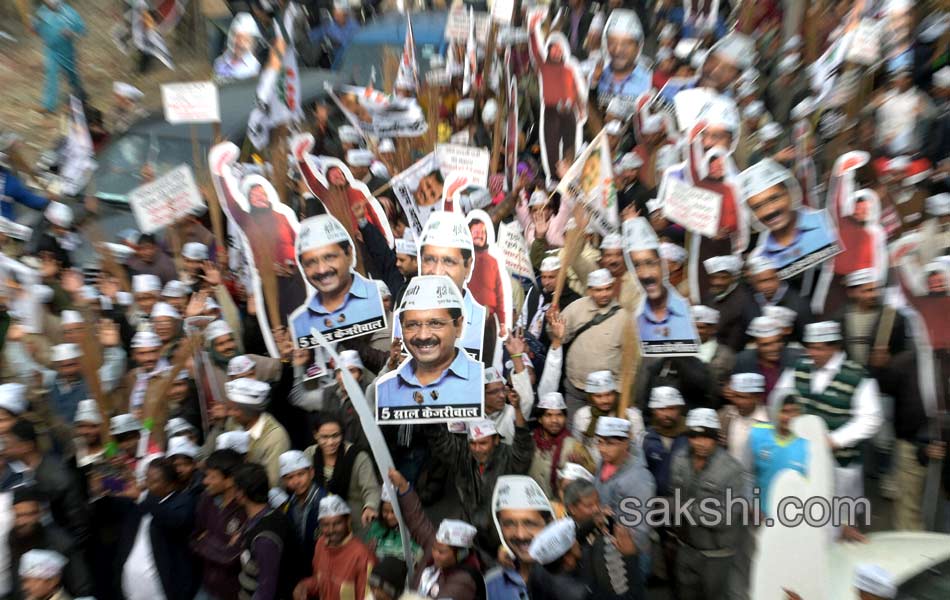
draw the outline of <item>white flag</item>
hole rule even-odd
[[[288,44],[281,64],[277,69],[265,68],[261,73],[257,89],[256,105],[251,114],[248,122],[247,135],[252,144],[259,150],[264,148],[269,144],[270,131],[276,126],[290,123],[302,117],[300,94],[300,81],[295,50],[292,45]],[[278,29],[277,36],[282,35]]]
[[[474,83],[477,71],[477,45],[475,33],[475,25],[474,10],[470,6],[470,21],[469,34],[466,43],[463,77],[463,83],[462,92],[463,96],[468,95]]]

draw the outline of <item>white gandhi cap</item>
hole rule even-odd
[[[774,186],[784,182],[792,177],[792,173],[771,159],[763,159],[740,173],[738,177],[738,184],[744,199],[748,199]]]
[[[548,272],[559,271],[561,267],[561,259],[557,256],[549,256],[544,258],[541,262],[540,266],[539,271],[544,272]]]
[[[552,508],[549,501],[541,487],[533,478],[523,475],[504,475],[497,479],[493,496],[494,501],[493,511],[509,509],[518,510],[534,510],[552,512]]]
[[[746,329],[746,334],[755,338],[767,338],[782,335],[784,326],[780,322],[767,316],[759,316],[752,319]]]
[[[250,434],[245,431],[230,431],[219,434],[215,440],[215,446],[216,450],[227,449],[232,450],[240,454],[247,454],[250,442]]]
[[[26,411],[27,407],[26,390],[26,386],[18,383],[7,383],[0,386],[0,407],[14,415],[19,415]]]
[[[351,509],[343,498],[335,494],[329,494],[320,500],[319,505],[318,520],[345,515],[351,514]]]
[[[201,261],[208,260],[209,256],[209,251],[207,245],[197,242],[189,242],[184,245],[182,249],[182,257],[188,260]]]
[[[244,374],[250,372],[255,369],[256,364],[253,359],[246,355],[240,355],[234,357],[229,360],[227,368],[227,375],[231,377]]]
[[[610,285],[614,282],[614,278],[607,269],[598,269],[588,273],[587,284],[588,288],[600,287]]]
[[[432,213],[425,225],[421,238],[420,246],[430,245],[444,247],[457,248],[474,252],[474,247],[470,231],[464,215],[455,212],[437,211]]]
[[[735,373],[731,375],[729,387],[735,392],[744,393],[763,393],[765,390],[765,381],[764,376],[758,373],[747,372],[745,373]]]
[[[197,455],[200,449],[190,439],[184,436],[176,436],[169,439],[166,455],[169,457],[178,456],[185,456],[194,459]]]
[[[766,306],[762,308],[763,316],[768,317],[773,319],[784,327],[791,327],[795,322],[797,315],[796,311],[783,306],[776,306]]]
[[[626,253],[649,250],[658,250],[660,244],[655,232],[647,219],[642,217],[638,217],[623,222],[622,228],[623,244],[624,252]]]
[[[540,410],[566,410],[567,408],[565,401],[562,394],[558,392],[547,392],[541,396],[537,404],[537,408]]]
[[[715,325],[718,324],[720,318],[720,314],[718,310],[702,305],[692,305],[690,308],[692,316],[695,322],[699,323]]]
[[[721,426],[716,412],[710,408],[696,408],[689,411],[686,420],[686,428],[693,430],[713,429],[718,430]]]
[[[223,320],[215,320],[208,325],[204,332],[205,341],[209,343],[225,335],[232,335],[233,332],[229,324]]]
[[[586,377],[584,391],[588,393],[601,393],[615,391],[617,390],[615,379],[611,371],[606,370],[592,372]]]
[[[842,339],[840,325],[837,321],[823,321],[819,322],[806,324],[803,339],[803,343],[827,343],[840,341]]]
[[[605,437],[629,437],[631,423],[625,419],[614,417],[602,416],[598,418],[595,430],[595,435]]]
[[[870,268],[862,268],[847,274],[844,279],[844,282],[847,287],[853,287],[873,283],[877,281],[877,276],[875,270]]]
[[[605,235],[600,244],[600,250],[618,250],[622,249],[622,239],[619,233],[610,233]]]
[[[685,402],[680,392],[675,388],[668,386],[660,386],[652,389],[650,393],[650,397],[648,405],[648,409],[660,409],[678,406],[685,406]]]
[[[452,519],[443,519],[436,534],[436,541],[457,548],[467,548],[471,547],[477,532],[476,528],[464,521]]]
[[[487,419],[483,419],[474,421],[468,423],[468,438],[470,441],[474,441],[488,437],[493,436],[497,434],[497,430],[494,422]]]
[[[156,293],[160,292],[162,287],[160,279],[156,276],[151,274],[139,274],[133,276],[132,283],[133,293],[137,294],[144,293]]]
[[[449,309],[463,309],[463,299],[460,291],[451,278],[443,275],[421,275],[412,278],[405,291],[400,309],[401,311],[416,310]]]
[[[58,344],[52,348],[51,357],[51,362],[58,362],[76,359],[81,356],[81,352],[80,348],[77,344],[69,343],[62,344]]]
[[[312,467],[312,463],[302,451],[298,450],[290,450],[283,453],[279,456],[279,475],[283,477],[297,471],[307,469]]]
[[[252,378],[241,378],[226,383],[225,388],[226,394],[229,400],[244,407],[261,410],[265,408],[270,391],[270,385]]]
[[[574,520],[570,518],[565,518],[553,522],[546,526],[532,541],[529,547],[529,554],[536,563],[546,565],[554,562],[566,554],[573,546],[576,536],[576,526]]]
[[[61,574],[68,561],[64,556],[52,550],[38,549],[34,549],[28,551],[22,555],[19,562],[18,573],[21,578],[42,579],[53,579]]]
[[[324,214],[308,218],[301,222],[297,240],[297,253],[301,254],[307,251],[337,243],[348,242],[352,247],[352,241],[343,225],[331,215]]]
[[[709,274],[713,274],[723,272],[727,272],[732,275],[738,274],[741,268],[742,262],[741,258],[733,255],[724,255],[722,256],[717,256],[706,259],[703,263],[704,267]]]

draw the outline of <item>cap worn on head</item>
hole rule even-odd
[[[180,456],[184,456],[193,459],[197,456],[199,449],[197,445],[185,436],[176,436],[169,439],[166,455],[169,457]]]
[[[568,462],[562,468],[558,470],[557,475],[560,480],[571,481],[585,481],[593,483],[594,481],[594,475],[587,469],[580,464]]]
[[[692,305],[690,308],[694,322],[706,324],[715,325],[719,324],[720,314],[718,310],[702,305]]]
[[[188,260],[201,261],[209,260],[209,250],[206,245],[198,242],[189,242],[184,245],[182,249],[182,257]]]
[[[847,274],[844,279],[844,284],[848,287],[854,287],[874,283],[878,280],[876,270],[869,268],[865,268],[863,269],[859,269]]]
[[[318,520],[351,514],[351,509],[343,498],[335,494],[329,494],[319,501]]]
[[[840,342],[842,338],[840,324],[835,321],[822,321],[820,322],[810,323],[805,325],[803,340],[805,344],[814,343],[827,343]]]
[[[308,469],[312,467],[312,463],[302,451],[298,450],[290,450],[283,453],[279,456],[279,475],[283,477],[300,470]]]
[[[546,512],[553,512],[549,501],[542,488],[533,478],[523,475],[503,475],[497,479],[493,496],[494,501],[493,508],[494,513],[503,510],[536,510]]]
[[[137,332],[132,338],[130,345],[131,349],[152,348],[161,347],[163,344],[160,337],[152,331],[143,330]]]
[[[608,370],[590,372],[587,376],[585,382],[584,391],[587,393],[601,393],[617,391],[616,382],[612,372]]]
[[[765,389],[765,381],[764,376],[758,373],[747,372],[745,373],[735,373],[731,375],[729,387],[734,391],[740,393],[750,393],[755,394],[764,393]]]
[[[141,422],[129,413],[121,414],[111,418],[109,431],[111,436],[116,436],[136,432],[140,432],[142,428]]]
[[[270,385],[264,382],[251,378],[241,378],[226,383],[225,388],[226,394],[229,400],[246,408],[262,411],[266,408],[267,403],[270,392]]]
[[[436,534],[436,541],[457,548],[471,548],[477,531],[475,527],[463,521],[454,519],[443,519]]]
[[[473,441],[497,435],[497,429],[495,423],[487,418],[468,422],[468,440]]]
[[[233,335],[233,332],[229,324],[223,320],[215,320],[207,326],[204,332],[204,338],[207,343],[211,343],[220,337],[227,335]]]
[[[250,442],[250,434],[245,431],[230,431],[219,434],[215,441],[215,450],[227,449],[232,450],[242,455],[247,454]]]
[[[576,524],[572,518],[564,518],[548,524],[532,541],[529,547],[529,554],[533,561],[541,565],[551,564],[565,555],[573,547],[576,537]]]
[[[558,392],[547,392],[541,396],[537,404],[537,408],[540,410],[567,410],[567,406],[562,394]]]
[[[660,386],[652,389],[650,393],[650,397],[648,405],[648,409],[660,409],[678,406],[685,406],[685,402],[680,392],[675,388],[668,386]]]
[[[608,269],[598,269],[588,273],[587,286],[589,288],[601,287],[613,284],[614,278]]]
[[[741,269],[742,261],[738,256],[732,255],[723,255],[709,258],[702,262],[708,274],[712,274],[726,272],[732,275],[737,275]]]
[[[754,338],[768,338],[778,336],[782,334],[783,326],[776,320],[766,316],[759,316],[752,319],[746,329],[746,334]]]
[[[595,435],[603,437],[618,437],[622,438],[629,437],[631,426],[630,421],[616,417],[602,416],[597,419],[597,423],[595,429]]]
[[[132,290],[134,294],[153,293],[159,293],[162,288],[161,281],[157,276],[150,274],[139,274],[132,277]]]
[[[79,345],[72,343],[64,343],[53,346],[51,353],[51,361],[55,363],[70,360],[74,360],[80,358],[82,354]]]
[[[686,420],[686,427],[691,430],[697,431],[714,430],[720,429],[720,423],[716,412],[710,408],[696,408],[689,411]]]
[[[464,310],[464,304],[462,295],[452,279],[443,275],[435,275],[425,276],[421,275],[412,278],[404,293],[400,310],[403,312],[411,310],[456,309]]]
[[[79,401],[73,421],[75,423],[88,423],[96,425],[101,425],[103,421],[102,415],[96,402],[94,399],[84,399]]]

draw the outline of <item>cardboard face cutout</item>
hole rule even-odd
[[[540,141],[542,162],[548,182],[555,178],[557,161],[562,160],[573,161],[576,149],[583,139],[583,126],[587,118],[586,110],[588,94],[587,83],[576,60],[571,56],[569,43],[566,37],[559,32],[550,33],[546,40],[542,40],[541,23],[547,11],[546,6],[531,10],[529,17],[530,45],[532,59],[537,69],[541,102],[540,111]]]
[[[513,307],[511,279],[505,266],[505,256],[496,243],[495,234],[491,217],[482,210],[474,210],[468,213],[467,218],[475,249],[475,256],[472,276],[467,285],[469,291],[477,302],[486,308],[489,316],[494,316],[498,326],[498,338],[503,339],[507,338],[513,316]]]
[[[353,211],[360,205],[364,208],[364,216],[385,238],[391,248],[394,244],[394,237],[386,214],[379,202],[364,183],[354,178],[347,165],[338,159],[330,157],[316,157],[308,153],[315,143],[311,134],[301,134],[291,140],[291,146],[301,174],[309,189],[344,226],[352,237],[358,228],[358,223]]]
[[[379,424],[430,423],[478,419],[484,415],[483,365],[468,354],[462,346],[467,322],[467,312],[456,284],[447,276],[418,276],[410,283],[399,309],[394,315],[408,355],[397,369],[380,377],[376,383],[376,417]],[[461,306],[461,316],[454,318],[458,310]]]
[[[286,316],[303,301],[306,287],[295,266],[295,247],[299,225],[292,209],[281,202],[274,187],[262,176],[250,175],[238,182],[232,167],[240,152],[234,144],[226,142],[212,147],[209,156],[209,165],[213,183],[230,228],[238,233],[238,247],[245,258],[245,285],[256,301],[258,322],[269,353],[274,357],[279,357],[280,353],[272,331],[286,325]],[[262,278],[261,265],[270,265],[276,284],[276,307],[268,306],[263,287],[267,274]],[[272,315],[279,317],[280,322],[272,322]]]
[[[309,333],[314,328],[330,341],[334,342],[370,334],[386,327],[386,315],[379,289],[374,282],[360,275],[355,269],[356,261],[354,244],[340,222],[330,215],[317,215],[301,222],[296,264],[307,284],[308,294],[307,301],[297,307],[289,318],[293,341],[298,348],[310,348],[318,345]]]
[[[688,303],[669,282],[667,270],[659,254],[659,243],[651,226],[645,218],[638,217],[624,222],[623,231],[623,251],[628,270],[634,275],[642,292],[642,299],[636,311],[636,324],[641,344],[641,351],[646,356],[669,356],[692,355],[699,351],[700,340]]]

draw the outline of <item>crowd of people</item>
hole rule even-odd
[[[0,134],[0,381],[0,597],[48,600],[410,599],[756,598],[770,524],[781,493],[875,499],[868,510],[894,530],[950,532],[950,477],[945,466],[950,380],[950,185],[950,15],[927,2],[568,2],[518,3],[479,40],[473,2],[469,35],[420,67],[409,39],[391,90],[353,87],[317,100],[255,157],[221,139],[194,168],[204,202],[162,227],[101,231],[99,201],[45,189],[19,135]],[[389,4],[258,0],[224,3],[209,22],[209,65],[215,80],[250,79],[285,63],[293,50],[304,65],[328,42],[340,51],[360,25]],[[86,26],[78,13],[60,0],[42,0],[33,21],[48,50],[44,110],[64,109],[57,79],[64,73],[83,100],[73,45]],[[110,109],[85,108],[94,153],[143,116],[149,97],[118,81]],[[882,564],[862,563],[843,575],[862,599],[896,598],[901,580]],[[808,555],[825,556],[833,544],[867,544],[870,513],[828,529]],[[450,172],[438,157],[445,144],[488,159],[487,178]],[[421,109],[423,133],[375,135],[385,116],[386,110]],[[792,600],[829,587],[804,576],[779,591]],[[137,167],[144,184],[163,176],[147,160]],[[725,499],[757,499],[749,511]]]

